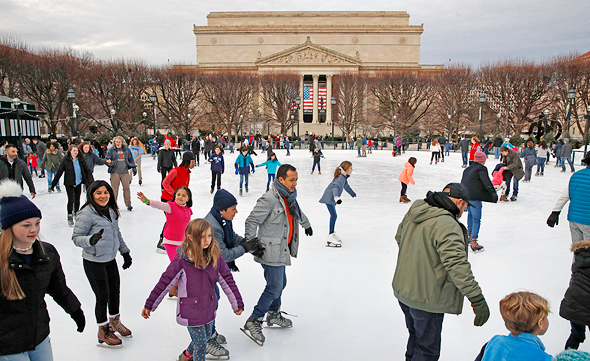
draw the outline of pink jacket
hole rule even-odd
[[[165,203],[157,200],[150,200],[149,206],[164,211],[166,214],[166,222],[163,233],[164,239],[163,243],[176,246],[180,246],[184,240],[186,228],[191,219],[192,211],[190,207],[182,206],[179,205],[175,202],[169,201]]]
[[[398,179],[403,183],[407,185],[407,184],[412,183],[414,186],[415,182],[412,176],[414,171],[414,167],[409,161],[405,163],[405,166],[400,175]]]
[[[504,169],[500,169],[500,170],[493,173],[492,176],[492,183],[494,186],[502,184],[503,180],[503,173]]]

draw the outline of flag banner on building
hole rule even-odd
[[[303,92],[303,111],[306,112],[312,112],[313,110],[313,86],[311,85],[305,85],[304,83]]]
[[[318,109],[319,111],[323,111],[325,112],[327,108],[327,87],[325,86],[320,86],[322,85],[318,86]]]

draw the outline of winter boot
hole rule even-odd
[[[52,186],[48,186],[48,193],[52,193],[53,191],[51,187]]]
[[[484,247],[478,244],[477,239],[478,238],[473,238],[470,243],[470,247],[474,253],[480,252],[484,250]]]
[[[265,337],[262,332],[262,325],[263,319],[261,318],[257,319],[250,316],[241,330],[250,338],[256,343],[260,346],[264,346],[263,345],[265,341]]]
[[[99,326],[98,337],[98,346],[109,347],[122,347],[122,343],[121,339],[117,337],[109,324],[103,326]]]
[[[506,197],[505,195],[501,195],[500,201],[507,202],[509,201]]]
[[[192,361],[193,359],[191,355],[190,358],[187,354],[186,350],[182,352],[178,359],[178,361]]]
[[[404,196],[400,196],[399,202],[401,203],[405,203],[404,198]]]
[[[318,174],[321,175],[321,171],[318,171]]]
[[[292,321],[289,319],[285,318],[282,314],[286,313],[279,310],[276,311],[268,311],[266,321],[268,326],[276,325],[285,328],[291,328],[292,326]]]
[[[132,332],[125,326],[121,323],[120,319],[120,315],[118,315],[114,318],[109,318],[109,324],[113,332],[117,332],[123,337],[132,337]]]
[[[565,344],[565,350],[572,349],[577,350],[579,347],[580,343],[584,343],[585,335],[579,335],[584,337],[583,338],[577,337],[579,336],[575,333],[571,333]]]
[[[404,195],[403,197],[404,199],[404,203],[407,203],[412,201],[406,197],[408,196]]]
[[[239,191],[239,196],[242,196],[243,194],[242,188],[240,188]]]
[[[71,227],[75,226],[74,225],[73,215],[72,214],[68,214],[67,221],[68,219],[68,225]]]
[[[336,247],[341,247],[342,243],[341,240],[339,240],[336,238],[334,233],[330,233],[327,239],[327,246]],[[270,316],[271,310],[270,312],[269,310],[269,318]],[[268,317],[267,320],[268,322]],[[289,327],[291,326],[286,326]]]
[[[228,360],[229,358],[229,351],[219,344],[215,338],[211,337],[207,342],[207,345],[206,350],[207,354],[212,356],[216,358],[214,359],[221,360]]]
[[[56,188],[58,192],[61,192],[61,189],[59,185],[57,185]]]
[[[312,174],[315,172],[312,170],[311,173]]]
[[[535,176],[539,176],[540,174],[541,173],[537,172],[536,171]]]
[[[212,334],[211,338],[215,338],[218,344],[222,345],[227,343],[226,338],[225,336],[217,333],[217,331],[216,331]]]
[[[514,195],[510,198],[510,201],[517,201],[517,197],[518,196]]]

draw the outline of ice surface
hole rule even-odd
[[[294,150],[289,158],[283,150],[277,150],[279,161],[295,165],[299,170],[298,200],[302,209],[311,221],[314,231],[313,237],[302,236],[299,256],[287,270],[288,284],[283,295],[283,310],[295,315],[293,329],[264,329],[267,342],[261,348],[239,332],[265,286],[262,269],[248,254],[235,261],[242,272],[233,274],[247,307],[242,317],[234,315],[224,294],[220,303],[217,319],[217,330],[226,336],[231,360],[403,360],[408,335],[401,310],[392,292],[391,285],[398,250],[394,237],[398,225],[410,205],[398,203],[400,187],[398,176],[410,155],[419,158],[414,174],[416,185],[409,185],[408,197],[413,200],[423,198],[428,190],[440,190],[446,183],[461,181],[461,153],[453,153],[438,165],[429,165],[429,151],[409,152],[393,159],[389,150],[375,151],[366,158],[356,158],[356,151],[324,150],[326,159],[321,162],[323,174],[310,175],[312,160],[307,150]],[[521,183],[518,201],[502,204],[484,204],[480,242],[487,251],[469,255],[475,277],[480,284],[491,310],[490,320],[482,327],[473,327],[474,315],[467,301],[461,316],[447,315],[444,322],[441,360],[473,360],[483,344],[496,334],[507,334],[498,310],[499,299],[516,290],[530,290],[548,298],[551,303],[550,327],[546,335],[541,337],[551,355],[561,351],[569,333],[569,323],[558,316],[559,305],[568,284],[572,257],[569,249],[571,242],[565,208],[556,227],[550,229],[545,222],[572,173],[560,173],[552,161],[546,168],[545,177],[533,177],[532,183]],[[42,230],[45,240],[55,245],[60,253],[68,284],[81,301],[87,318],[86,330],[79,334],[73,321],[47,296],[51,320],[51,335],[55,360],[174,360],[189,343],[189,333],[175,322],[176,302],[165,300],[148,321],[140,316],[145,300],[169,262],[167,256],[154,251],[164,220],[163,213],[142,204],[135,196],[140,189],[148,198],[157,199],[160,195],[160,176],[151,157],[143,157],[143,186],[138,186],[136,177],[131,187],[134,211],[125,210],[120,190],[121,231],[131,251],[133,265],[129,270],[121,271],[121,321],[133,331],[133,339],[123,339],[123,349],[97,348],[94,297],[82,267],[81,249],[73,245],[66,217],[66,193],[47,194],[46,179],[33,179],[39,192],[35,202],[43,211]],[[345,193],[339,206],[336,232],[343,240],[343,248],[326,248],[329,215],[325,205],[317,203],[335,170],[342,160],[352,160],[354,171],[348,182],[358,195],[354,200]],[[210,166],[202,163],[193,172],[190,186],[194,198],[193,217],[204,217],[212,205]],[[234,227],[238,234],[243,234],[245,220],[260,195],[264,192],[267,178],[265,169],[260,167],[250,179],[250,193],[240,197]],[[226,173],[222,177],[222,186],[237,196],[239,179],[232,171],[237,154],[226,152]],[[95,178],[109,179],[105,166],[97,166]],[[491,155],[486,166],[491,170],[497,162]],[[253,157],[255,164],[263,163],[265,156]],[[581,349],[590,352],[590,344],[582,344]],[[461,220],[466,223],[466,213]]]

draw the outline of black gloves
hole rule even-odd
[[[342,202],[341,198],[339,197],[335,197],[335,203],[338,205],[340,205]]]
[[[240,245],[244,248],[245,252],[252,253],[255,251],[257,251],[259,247],[258,244],[259,239],[256,237],[250,240],[245,241]]]
[[[122,266],[123,270],[125,270],[129,268],[132,264],[132,259],[129,252],[125,253],[123,253],[122,256],[124,260],[124,262]]]
[[[77,331],[81,333],[84,330],[86,321],[85,322],[85,317],[82,309],[80,308],[70,314],[71,318],[75,321],[76,325],[78,326]]]
[[[307,236],[311,236],[313,235],[313,231],[311,227],[311,226],[305,229],[305,233]]]
[[[475,315],[474,326],[481,326],[486,323],[490,316],[490,312],[487,304],[483,295],[484,294],[479,295],[474,297],[468,300],[472,303],[471,304],[474,312],[476,316]]]
[[[263,256],[265,249],[265,247],[260,243],[258,243],[257,248],[256,250],[252,252],[252,255],[259,258]]]
[[[553,227],[558,224],[559,217],[560,213],[560,211],[553,211],[547,220],[547,225],[551,227]]]
[[[90,245],[95,246],[98,241],[102,238],[102,235],[104,231],[104,229],[101,229],[101,230],[91,236],[89,241]]]

